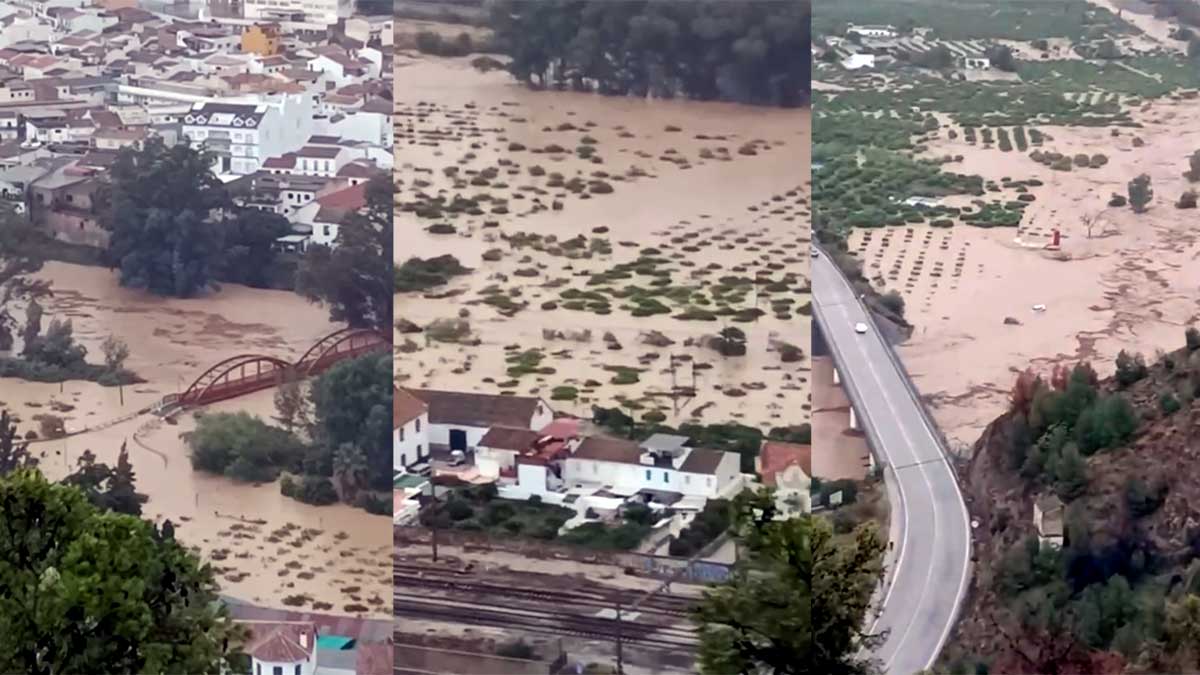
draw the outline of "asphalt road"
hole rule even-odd
[[[889,490],[893,517],[902,519],[891,583],[884,595],[882,612],[873,630],[889,632],[876,654],[888,675],[908,675],[930,667],[947,640],[966,590],[970,560],[969,520],[960,491],[934,431],[929,427],[885,343],[849,284],[825,254],[812,260],[814,314],[833,352],[843,382],[879,459],[894,470],[896,490]],[[853,326],[860,321],[871,327],[866,334],[857,334]]]

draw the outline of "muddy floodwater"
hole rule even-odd
[[[936,419],[958,448],[966,448],[1005,407],[1017,372],[1029,367],[1045,375],[1056,365],[1090,361],[1102,377],[1113,373],[1119,351],[1143,352],[1149,361],[1157,350],[1172,350],[1184,345],[1184,329],[1200,318],[1200,289],[1195,265],[1200,249],[1193,210],[1178,210],[1172,202],[1193,185],[1181,174],[1188,169],[1187,155],[1200,144],[1200,121],[1194,113],[1195,102],[1160,100],[1131,111],[1140,128],[1123,128],[1115,136],[1109,128],[1038,126],[1049,137],[1041,150],[1067,154],[1105,152],[1109,160],[1103,167],[1056,171],[1034,161],[1025,153],[982,147],[945,135],[929,145],[928,155],[961,154],[964,160],[952,170],[996,181],[1038,179],[1044,185],[1029,190],[1036,198],[1027,209],[1020,228],[983,229],[961,225],[946,229],[916,226],[854,231],[850,247],[864,262],[864,271],[880,288],[898,289],[905,295],[907,316],[917,330],[900,352],[923,394],[932,399]],[[1128,207],[1108,207],[1112,194],[1126,195],[1129,178],[1144,173],[1151,176],[1155,198],[1146,214],[1136,214]],[[1046,251],[1055,228],[1061,233],[1061,251]],[[1001,198],[1015,199],[1011,189]]]
[[[339,327],[329,322],[325,310],[291,293],[227,285],[208,297],[186,300],[157,298],[119,287],[115,275],[104,269],[49,262],[38,276],[52,282],[54,296],[43,301],[45,321],[71,318],[77,339],[89,349],[89,361],[101,359],[100,343],[109,333],[124,339],[132,351],[126,365],[148,382],[124,388],[124,405],[119,390],[77,380],[55,385],[0,378],[0,405],[21,417],[20,429],[37,428],[32,418],[43,411],[64,416],[68,438],[32,444],[48,476],[57,479],[69,472],[81,451],[91,450],[101,462],[115,463],[121,445],[126,442],[137,474],[137,489],[149,496],[143,516],[156,521],[173,520],[179,538],[202,553],[217,569],[223,593],[271,607],[322,608],[329,612],[390,616],[390,603],[384,603],[390,581],[390,530],[387,519],[344,506],[313,507],[281,496],[277,484],[251,485],[193,471],[181,434],[194,429],[195,417],[185,413],[173,425],[150,414],[137,414],[168,394],[182,391],[206,368],[237,354],[263,354],[294,360],[315,341]],[[265,391],[209,406],[206,411],[246,411],[267,419],[273,414],[273,391]]]
[[[462,59],[436,59],[400,54],[396,69],[397,262],[451,254],[469,271],[434,289],[397,295],[397,317],[424,329],[439,320],[463,319],[470,334],[453,343],[432,339],[428,331],[397,334],[397,378],[403,386],[544,395],[558,411],[590,417],[591,405],[620,406],[638,416],[657,413],[668,423],[736,421],[764,428],[809,421],[809,113],[716,103],[632,100],[574,93],[530,91],[501,73],[478,74]],[[709,341],[726,326],[739,328],[747,335],[745,356],[722,356]],[[474,210],[438,213],[437,203],[475,203]],[[683,319],[722,309],[708,320]],[[640,309],[638,296],[655,298]]]

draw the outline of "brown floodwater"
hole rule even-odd
[[[89,361],[100,359],[99,343],[110,333],[124,339],[132,350],[127,366],[148,382],[124,388],[124,404],[119,390],[79,381],[43,385],[9,378],[0,379],[0,404],[21,416],[21,430],[36,428],[33,416],[54,411],[64,417],[69,438],[32,444],[48,477],[59,478],[69,472],[81,451],[91,450],[101,462],[115,463],[121,445],[126,442],[137,476],[137,488],[150,497],[143,514],[153,520],[171,519],[181,540],[198,549],[217,567],[223,592],[266,606],[283,607],[286,596],[308,595],[308,602],[326,602],[331,612],[346,613],[345,605],[360,604],[371,609],[354,614],[391,615],[384,601],[390,581],[390,524],[387,519],[344,506],[313,507],[281,496],[276,483],[256,486],[193,471],[181,434],[194,428],[194,416],[187,414],[171,425],[154,416],[136,414],[164,396],[185,389],[208,365],[245,352],[295,359],[313,342],[339,327],[328,321],[326,310],[290,293],[227,285],[208,297],[187,300],[158,298],[118,286],[115,275],[104,269],[50,262],[39,275],[53,283],[54,296],[44,301],[46,323],[53,318],[71,318],[78,340],[89,348]],[[210,406],[209,411],[246,411],[266,419],[273,414],[273,392],[266,391]]]
[[[579,400],[555,402],[559,411],[587,415],[592,404],[610,406],[633,400],[638,410],[659,410],[669,423],[735,421],[762,427],[808,422],[808,358],[784,364],[772,345],[781,340],[809,349],[809,318],[798,312],[783,320],[770,313],[752,323],[733,324],[747,332],[747,356],[727,359],[699,343],[726,323],[677,320],[670,315],[635,317],[614,302],[611,315],[542,307],[566,288],[588,291],[587,278],[656,248],[678,268],[672,282],[707,289],[723,274],[751,275],[771,263],[784,263],[771,274],[793,273],[798,279],[788,296],[797,308],[808,303],[809,112],[713,103],[633,100],[572,93],[531,91],[499,73],[477,74],[464,60],[400,58],[396,69],[398,200],[405,203],[424,195],[496,196],[508,199],[510,212],[455,219],[456,234],[432,234],[425,229],[433,221],[402,210],[397,212],[396,260],[452,254],[473,271],[436,290],[439,297],[397,295],[397,316],[421,325],[467,312],[478,345],[430,343],[415,334],[409,350],[397,353],[397,378],[404,385],[548,395],[554,387],[573,386],[582,391]],[[518,233],[557,237],[560,241],[580,235],[607,239],[612,253],[573,259],[530,248],[511,249],[502,238]],[[602,170],[614,188],[613,194],[580,196],[551,186],[528,171],[535,164],[569,178],[591,179]],[[526,375],[511,383],[504,358],[516,349],[542,349],[551,375]],[[477,301],[493,285],[518,294],[527,307],[511,317]],[[503,186],[457,186],[443,171],[456,166],[462,174],[496,168]],[[598,164],[568,153],[529,152],[553,143],[571,149],[590,140],[604,161]],[[671,399],[673,385],[693,385],[688,360],[669,367],[671,354],[712,367],[696,371],[694,398]],[[611,383],[615,367],[641,368],[638,384]],[[640,342],[647,331],[662,333],[676,344],[662,349]],[[592,332],[588,342],[547,338],[546,331]],[[753,157],[737,153],[743,143],[763,141]],[[501,260],[483,260],[485,250],[503,249]],[[607,332],[622,348],[614,349],[603,338]],[[708,276],[694,274],[708,266],[717,271]]]

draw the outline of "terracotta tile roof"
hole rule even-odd
[[[573,455],[574,458],[631,464],[639,464],[642,451],[639,445],[633,441],[599,436],[585,438]]]
[[[272,157],[265,160],[263,164],[263,168],[268,169],[290,169],[295,167],[297,159],[295,153],[287,153],[278,157]]]
[[[338,147],[318,146],[305,146],[295,153],[300,157],[324,159],[335,159],[340,153],[342,148]]]
[[[404,389],[394,388],[393,401],[393,429],[397,429],[411,421],[428,412],[428,406],[421,400]]]
[[[478,446],[500,449],[522,451],[531,449],[536,442],[542,436],[538,433],[527,428],[500,426],[492,426],[479,442]]]
[[[722,451],[696,448],[690,451],[678,470],[682,472],[704,474],[714,474],[726,453]]]
[[[377,172],[377,169],[363,162],[356,161],[347,164],[338,171],[337,176],[341,177],[364,178],[369,178]]]
[[[453,424],[483,428],[488,428],[498,425],[514,427],[528,427],[542,402],[539,398],[419,389],[411,389],[411,393],[429,406],[431,424]],[[356,186],[365,190],[365,183]]]
[[[759,472],[767,485],[773,485],[775,481],[775,475],[790,466],[797,464],[807,477],[812,475],[811,456],[811,446],[773,441],[768,441],[763,444],[759,459]]]
[[[352,211],[362,208],[366,205],[366,182],[358,185],[349,187],[325,195],[317,199],[318,203],[324,208]]]
[[[315,657],[316,629],[311,622],[257,622],[245,624],[250,630],[251,636],[244,651],[252,657],[261,661],[280,663],[293,663],[306,661]],[[301,641],[308,643],[309,647],[302,646]]]

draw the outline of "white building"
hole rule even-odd
[[[963,68],[971,70],[983,70],[991,68],[991,64],[990,59],[984,56],[967,56],[963,58]]]
[[[317,643],[318,633],[313,622],[261,622],[239,622],[252,632],[244,652],[251,657],[251,675],[314,675],[317,670]]]
[[[874,38],[889,38],[896,37],[898,33],[894,26],[887,25],[863,25],[859,26],[849,26],[846,31],[847,35],[856,34],[863,37]]]
[[[340,18],[348,18],[353,12],[353,0],[245,0],[243,7],[244,18],[255,21],[266,21],[290,19],[301,14],[305,20],[328,25],[336,24]]]
[[[553,411],[547,402],[540,398],[456,392],[422,389],[408,389],[409,393],[426,403],[429,411],[429,443],[434,446],[442,446],[454,450],[470,451],[476,449],[484,436],[493,426],[503,426],[539,430],[545,427],[553,421]]]
[[[425,460],[429,455],[429,408],[425,402],[405,390],[396,388],[393,397],[393,438],[394,469],[399,471]]]
[[[1033,510],[1033,519],[1040,543],[1056,548],[1061,548],[1064,541],[1064,504],[1056,495],[1048,494],[1039,497],[1034,501]]]
[[[874,54],[858,53],[850,55],[841,61],[841,65],[848,70],[855,70],[863,68],[874,68],[876,64],[876,58]]]
[[[500,426],[493,426],[481,439],[476,448],[475,464],[482,476],[498,479],[502,471],[512,470],[516,465],[516,457],[531,450],[542,436],[539,432],[531,429]]]
[[[685,496],[716,498],[729,496],[741,488],[740,457],[735,453],[687,447],[685,437],[656,434],[639,445],[632,441],[597,436],[586,438],[564,463],[563,479],[568,485],[601,486],[618,495],[631,495],[644,490],[675,492]]]
[[[183,135],[194,143],[204,146],[215,155],[214,170],[220,175],[244,175],[256,172],[267,158],[278,156],[300,148],[309,136],[312,125],[311,105],[304,104],[310,98],[285,96],[277,103],[236,103],[208,102],[196,103],[183,119]]]
[[[339,170],[348,163],[351,153],[349,149],[337,146],[328,146],[308,145],[295,152],[296,161],[293,173],[299,175],[329,177],[336,176]]]

